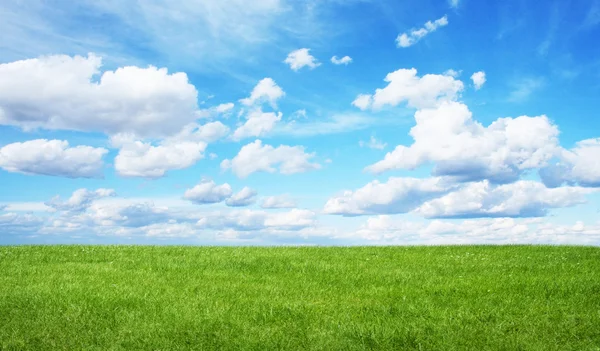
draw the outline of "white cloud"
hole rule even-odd
[[[34,215],[30,214],[2,213],[0,215],[0,232],[4,235],[32,235],[37,234],[43,225],[44,221],[43,219]]]
[[[285,92],[276,83],[273,79],[268,77],[261,80],[253,89],[250,96],[239,101],[246,106],[251,106],[257,104],[261,104],[267,102],[274,108],[277,108],[277,100],[285,96]]]
[[[297,207],[296,202],[287,195],[282,195],[278,196],[272,196],[264,198],[260,206],[265,209],[272,209],[289,208],[293,208]]]
[[[371,136],[369,142],[359,141],[359,146],[363,147],[367,147],[373,149],[383,150],[387,145],[388,144],[378,140],[377,140],[375,136]]]
[[[227,206],[236,207],[241,207],[250,205],[256,202],[256,198],[257,192],[249,187],[244,187],[241,191],[233,195],[229,198],[226,201]]]
[[[19,142],[6,145],[0,149],[0,167],[6,171],[28,174],[32,174],[67,177],[70,178],[88,178],[101,177],[103,164],[102,158],[109,151],[103,148],[96,148],[88,146],[81,146],[69,147],[68,141],[54,140],[39,139],[23,142]]]
[[[230,111],[235,107],[234,103],[229,102],[231,103],[223,103],[215,107],[215,111],[222,114],[226,113]]]
[[[277,123],[281,120],[282,116],[281,112],[277,113],[271,112],[265,113],[260,108],[251,112],[247,115],[247,119],[245,123],[236,129],[232,136],[232,140],[238,141],[245,138],[262,136],[272,131]]]
[[[462,71],[457,71],[453,69],[449,69],[442,74],[446,76],[450,76],[456,78],[457,78],[461,75]]]
[[[259,231],[267,229],[290,230],[298,230],[314,226],[316,224],[315,213],[309,210],[293,209],[287,212],[281,212],[271,213],[263,211],[247,210],[241,210],[207,216],[199,220],[197,224],[202,228],[209,228],[217,230],[233,229],[237,231]]]
[[[203,125],[196,123],[192,123],[185,126],[183,128],[180,132],[171,137],[165,139],[165,143],[173,143],[185,141],[211,143],[224,137],[229,133],[230,129],[222,123],[218,121],[210,122]]]
[[[455,187],[441,178],[400,178],[390,177],[386,183],[382,183],[376,180],[355,191],[346,191],[340,196],[333,197],[328,200],[324,207],[324,213],[329,214],[337,214],[350,216],[355,215],[404,213],[409,212],[415,209],[426,201],[435,198],[448,192]]]
[[[111,139],[113,146],[120,147],[119,152],[115,159],[115,168],[119,175],[127,177],[135,177],[156,178],[163,177],[167,171],[188,168],[204,157],[204,152],[207,145],[205,142],[182,141],[171,141],[165,142],[157,146],[133,139],[133,136],[123,135],[118,135]]]
[[[99,199],[117,195],[113,189],[105,189],[103,188],[93,191],[83,188],[75,191],[67,201],[62,201],[59,196],[56,196],[49,201],[45,203],[45,205],[59,211],[82,212],[86,210],[91,206],[93,202]]]
[[[341,64],[347,65],[352,62],[352,58],[348,56],[345,56],[341,58],[336,57],[338,56],[334,56],[331,58],[331,62],[336,65],[343,65]]]
[[[576,183],[582,186],[589,187],[600,187],[600,138],[596,139],[589,139],[578,142],[575,147],[569,150],[561,149],[558,155],[560,163],[546,167],[540,170],[540,175],[545,184],[552,187],[559,186],[565,182],[570,183]]]
[[[205,204],[218,203],[223,201],[228,198],[232,195],[232,189],[230,185],[226,183],[221,185],[218,185],[213,181],[204,180],[192,188],[185,191],[184,198],[193,202],[197,204]]]
[[[314,69],[320,65],[316,58],[309,53],[310,49],[304,48],[290,52],[284,62],[288,64],[293,71],[297,71],[305,66],[311,68],[309,69]]]
[[[600,225],[585,225],[581,222],[577,222],[573,225],[561,225],[550,223],[543,223],[536,220],[528,219],[499,218],[489,219],[472,219],[461,221],[447,221],[435,220],[424,223],[409,222],[395,216],[382,215],[371,217],[356,231],[345,236],[345,238],[363,239],[369,243],[415,245],[474,244],[597,244],[600,239]],[[467,255],[460,259],[478,259],[475,255],[471,256]]]
[[[533,181],[520,180],[514,183],[495,186],[486,181],[467,184],[461,188],[439,198],[427,201],[414,212],[427,218],[467,218],[490,217],[541,217],[547,214],[548,209],[574,206],[585,202],[584,195],[593,192],[588,189],[577,187],[546,188],[543,184]]]
[[[386,155],[384,159],[366,168],[367,171],[378,173],[394,169],[414,169],[424,164],[435,163],[434,175],[452,176],[461,181],[489,179],[500,183],[514,181],[525,171],[545,166],[557,151],[558,145],[558,128],[550,122],[546,116],[533,117],[523,116],[515,118],[500,118],[486,128],[474,120],[466,105],[456,102],[445,102],[436,108],[419,110],[415,114],[416,125],[411,129],[410,134],[415,142],[409,147],[400,145]]]
[[[481,71],[479,71],[472,74],[471,79],[473,82],[476,90],[479,90],[483,86],[486,81],[486,76],[485,72]]]
[[[221,169],[231,169],[234,174],[241,178],[245,178],[253,173],[261,171],[271,173],[279,172],[287,175],[297,173],[302,173],[311,170],[318,169],[322,166],[316,163],[312,163],[308,161],[316,155],[313,153],[309,154],[304,152],[304,146],[292,146],[282,145],[275,147],[268,145],[263,145],[261,140],[257,140],[242,147],[239,152],[232,160],[227,159],[221,162]]]
[[[445,101],[452,101],[456,99],[464,88],[463,83],[452,76],[448,74],[441,75],[431,74],[427,74],[421,77],[417,77],[417,70],[413,68],[411,69],[400,69],[386,75],[384,81],[389,83],[385,88],[377,89],[373,95],[365,94],[361,94],[354,100],[353,104],[362,110],[369,108],[378,109],[387,105],[394,106],[406,101],[408,106],[420,109],[423,108],[433,107]]]
[[[423,28],[413,29],[407,32],[401,34],[397,37],[396,42],[398,47],[406,48],[411,46],[415,44],[428,34],[435,31],[440,27],[447,26],[448,22],[447,16],[444,16],[432,22],[430,21],[426,22]]]
[[[368,109],[371,105],[373,100],[372,96],[369,94],[359,94],[356,98],[351,104],[355,106],[362,110],[364,110]]]
[[[124,133],[132,133],[142,137],[153,137],[169,135],[177,132],[185,125],[195,120],[198,115],[197,92],[184,73],[169,74],[166,68],[159,69],[151,66],[144,68],[130,66],[111,71],[100,72],[101,58],[91,54],[86,57],[48,56],[9,63],[0,64],[0,124],[20,126],[25,129],[37,128],[97,131],[109,134]]]
[[[449,4],[451,8],[457,8],[459,6],[460,0],[448,0]]]

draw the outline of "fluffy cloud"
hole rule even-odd
[[[589,139],[578,142],[574,148],[569,150],[561,149],[558,155],[560,163],[551,165],[540,170],[540,175],[544,183],[550,187],[556,187],[562,185],[563,183],[576,184],[587,187],[600,187],[600,138],[596,139]]]
[[[291,199],[286,195],[282,195],[278,196],[272,196],[264,198],[260,206],[265,209],[270,209],[289,208],[293,208],[297,207],[295,200]]]
[[[396,106],[403,102],[407,102],[408,106],[416,108],[428,108],[436,106],[445,101],[451,101],[455,100],[464,88],[464,84],[460,80],[456,80],[452,75],[446,74],[441,75],[433,74],[427,74],[421,77],[417,77],[417,70],[413,68],[411,69],[400,69],[388,74],[384,79],[388,84],[385,88],[377,89],[373,95],[367,94],[359,94],[352,104],[364,111],[369,108],[378,109],[387,105]]]
[[[309,154],[304,152],[304,147],[300,146],[292,146],[282,145],[275,147],[268,145],[263,145],[261,140],[257,140],[242,147],[238,154],[231,160],[224,160],[221,164],[221,169],[231,169],[239,178],[244,178],[253,173],[261,171],[265,172],[274,173],[278,171],[283,174],[289,174],[300,173],[321,168],[319,164],[308,161],[314,157],[314,153]]]
[[[369,142],[359,141],[359,146],[362,147],[367,147],[373,149],[383,150],[387,145],[387,144],[383,142],[376,139],[375,136],[371,136]]]
[[[415,142],[409,147],[400,145],[386,155],[384,159],[366,168],[367,171],[378,173],[394,169],[414,169],[424,164],[435,162],[433,174],[439,176],[453,176],[459,181],[470,181],[488,179],[500,183],[516,181],[524,171],[545,166],[557,151],[558,143],[558,128],[550,122],[546,116],[532,117],[523,116],[515,118],[500,118],[486,128],[474,120],[466,105],[456,102],[445,102],[436,108],[419,110],[415,113],[416,125],[409,132]]]
[[[191,166],[204,157],[204,152],[207,145],[205,142],[193,142],[189,141],[173,142],[166,142],[154,147],[152,144],[134,140],[129,136],[119,135],[111,140],[114,146],[121,147],[117,156],[116,156],[114,165],[119,175],[127,177],[134,177],[157,178],[164,176],[168,170],[172,170],[183,169]]]
[[[352,62],[352,58],[348,56],[345,56],[341,58],[336,57],[338,56],[334,56],[331,58],[331,62],[336,65],[343,65],[341,64],[347,65]]]
[[[311,68],[309,69],[314,69],[320,65],[316,58],[309,53],[310,49],[304,48],[290,52],[284,62],[288,64],[293,71],[297,71],[305,66]]]
[[[440,27],[447,26],[448,22],[447,16],[444,16],[432,22],[430,21],[426,22],[423,28],[413,29],[407,32],[401,34],[397,37],[396,42],[398,47],[406,48],[411,46],[415,44],[424,37],[428,34],[435,31]]]
[[[232,195],[232,189],[230,185],[226,183],[221,185],[218,185],[213,181],[204,180],[192,188],[185,191],[184,198],[193,202],[197,204],[207,204],[218,203],[223,201],[228,198]]]
[[[0,124],[20,126],[25,129],[37,128],[97,131],[110,134],[123,133],[132,133],[142,137],[155,137],[169,135],[177,132],[185,125],[198,118],[197,92],[184,73],[169,74],[166,68],[159,69],[151,66],[144,68],[130,66],[111,71],[100,72],[102,59],[90,53],[88,57],[49,56],[3,64],[0,64]]]
[[[102,188],[94,191],[83,188],[75,191],[67,201],[62,201],[58,195],[44,204],[58,211],[81,212],[86,210],[98,199],[117,195],[113,189],[106,189]]]
[[[30,141],[13,143],[0,148],[0,168],[10,172],[15,172],[27,174],[34,174],[65,177],[72,178],[88,178],[101,177],[103,164],[102,158],[109,151],[103,148],[96,148],[88,146],[81,146],[69,147],[68,141],[54,140],[39,139]]]
[[[541,217],[547,214],[548,209],[573,206],[585,202],[584,194],[589,194],[591,190],[578,187],[566,187],[550,189],[538,182],[522,180],[514,183],[495,186],[486,181],[472,183],[439,198],[427,201],[414,212],[428,218],[467,218],[490,217]]]
[[[285,92],[276,83],[272,78],[264,78],[254,87],[249,97],[240,100],[241,103],[247,106],[251,106],[257,104],[261,104],[267,102],[274,108],[277,108],[277,100],[285,96]]]
[[[382,183],[376,180],[355,191],[346,191],[340,196],[330,198],[326,203],[323,211],[327,214],[335,214],[351,216],[355,215],[406,213],[414,210],[426,201],[447,193],[455,187],[441,178],[427,178],[423,179],[415,178],[400,178],[390,177],[386,183]]]
[[[262,136],[273,130],[276,124],[281,120],[282,116],[281,112],[277,113],[270,112],[266,113],[260,109],[256,109],[248,114],[246,122],[235,130],[232,136],[232,139],[238,141],[245,138]]]
[[[478,90],[483,86],[486,81],[486,76],[485,72],[481,71],[477,72],[475,72],[471,77],[471,79],[473,82],[476,90]]]
[[[241,207],[250,205],[256,202],[256,198],[257,192],[249,187],[244,187],[241,191],[233,195],[229,198],[226,201],[227,206],[236,207]]]

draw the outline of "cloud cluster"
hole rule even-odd
[[[92,204],[92,203],[99,199],[112,196],[116,196],[116,192],[112,189],[106,189],[102,188],[93,191],[83,188],[75,191],[69,199],[65,201],[62,201],[59,196],[56,196],[44,204],[58,211],[81,212],[86,211]]]
[[[43,57],[0,64],[0,124],[18,126],[26,130],[34,128],[59,129],[100,132],[109,134],[132,133],[141,137],[159,137],[176,133],[185,125],[192,122],[198,117],[197,92],[185,73],[169,73],[166,68],[126,66],[112,71],[101,72],[102,58],[89,53],[88,57],[59,55]]]
[[[365,168],[368,172],[379,173],[394,169],[407,169],[411,170],[428,163],[434,163],[433,174],[439,176],[453,176],[459,181],[475,181],[485,179],[500,183],[516,181],[525,171],[543,167],[558,151],[558,128],[545,116],[532,117],[522,116],[515,118],[500,118],[487,127],[472,119],[472,115],[466,105],[458,102],[443,102],[438,107],[419,110],[415,114],[416,125],[409,132],[415,142],[409,146],[399,145],[382,160]]]

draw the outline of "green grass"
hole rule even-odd
[[[290,247],[286,248],[81,246],[0,247],[0,350],[189,350],[306,350],[600,350],[600,248],[580,247],[520,246],[390,247],[326,248]]]

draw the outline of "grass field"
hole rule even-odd
[[[276,248],[109,246],[22,246],[0,248],[0,350],[121,350],[201,350],[366,350],[600,350],[600,248],[531,246],[379,247],[333,248],[286,247]]]

